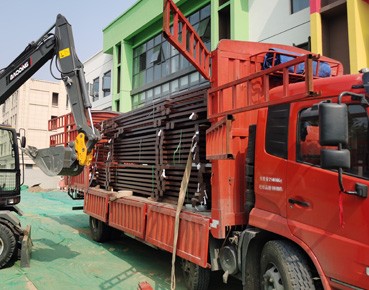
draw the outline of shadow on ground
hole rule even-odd
[[[111,269],[112,276],[109,280],[104,280],[99,286],[100,290],[117,289],[127,289],[122,285],[133,276],[142,275],[142,281],[149,281],[155,290],[165,290],[170,289],[171,257],[170,253],[153,248],[139,241],[121,234],[114,235],[114,240],[101,244],[93,241],[90,234],[88,220],[88,216],[82,213],[77,213],[72,215],[50,216],[51,219],[63,225],[67,225],[77,231],[79,236],[85,240],[86,245],[91,244],[101,247],[111,254],[129,265],[124,271],[115,271],[119,269]],[[222,272],[212,272],[209,290],[231,290],[242,289],[241,282],[234,278],[230,277],[227,284],[222,283]],[[186,289],[179,264],[177,262],[176,269],[176,282],[178,290]],[[70,251],[61,247],[62,251],[66,251],[66,255],[78,255],[78,252]],[[53,245],[54,249],[58,251],[58,245]],[[106,267],[102,263],[101,267]],[[56,253],[54,257],[59,256]],[[112,265],[106,265],[107,268]]]

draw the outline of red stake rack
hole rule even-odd
[[[205,79],[210,80],[210,60],[211,54],[193,27],[183,14],[181,13],[172,0],[167,0],[164,2],[163,21],[163,31],[165,36],[170,43],[183,54],[184,54],[187,59],[201,74]]]

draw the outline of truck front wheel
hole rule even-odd
[[[181,265],[185,282],[186,286],[189,290],[207,290],[208,288],[209,283],[210,279],[210,270],[208,269],[203,268],[191,262],[184,259],[181,260]]]
[[[305,257],[297,247],[288,241],[276,240],[274,241],[270,241],[266,243],[263,249],[261,259],[261,289],[267,290],[270,289],[283,290],[302,289],[315,289],[313,279]]]
[[[11,259],[14,255],[16,247],[16,239],[14,233],[6,226],[2,224],[0,224],[0,269],[7,265],[7,264]]]

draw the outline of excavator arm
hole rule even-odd
[[[100,138],[100,133],[94,128],[91,113],[91,104],[87,93],[86,82],[83,69],[83,65],[76,54],[71,26],[68,22],[65,17],[59,14],[54,25],[38,40],[29,44],[21,54],[7,67],[0,71],[0,104],[3,104],[6,100],[12,94],[48,61],[57,58],[56,66],[65,85],[74,119],[77,126],[78,135],[75,141],[70,143],[67,147],[60,146],[40,149],[30,146],[22,150],[32,158],[36,165],[40,167],[44,173],[50,176],[60,175],[71,176],[78,175],[82,170],[85,165],[89,165],[92,158],[92,153],[94,146]]]

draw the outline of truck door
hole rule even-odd
[[[366,198],[340,193],[337,170],[324,170],[320,166],[319,123],[318,110],[317,106],[307,106],[307,103],[298,103],[291,106],[291,117],[296,121],[291,121],[289,135],[289,155],[287,169],[287,216],[290,229],[293,234],[311,249],[325,273],[329,277],[332,284],[336,286],[346,284],[358,287],[363,287],[369,285],[369,202]],[[350,151],[351,157],[351,168],[345,171],[343,177],[343,183],[347,191],[354,191],[357,184],[361,184],[368,187],[369,183],[368,114],[368,108],[364,105],[358,103],[348,105],[349,119],[349,143],[347,147]]]

